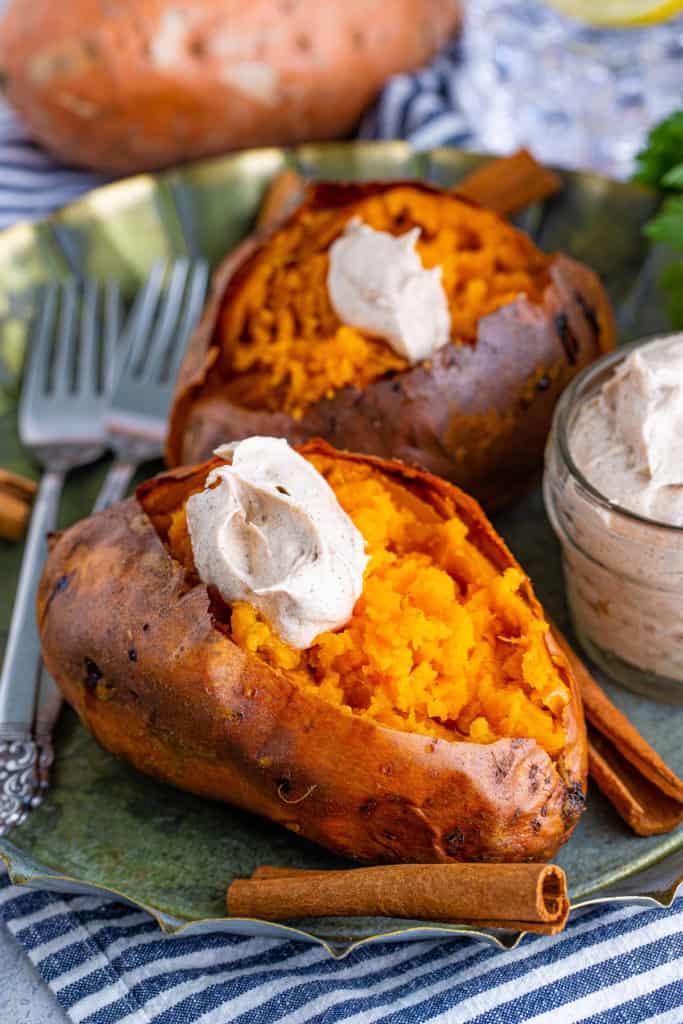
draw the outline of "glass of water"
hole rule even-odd
[[[615,177],[627,177],[633,172],[635,155],[642,147],[649,127],[683,105],[683,15],[658,24],[629,28],[603,28],[587,25],[534,0],[468,0],[466,11],[457,94],[475,133],[472,145],[501,154],[527,145],[541,161],[576,168],[592,168]]]

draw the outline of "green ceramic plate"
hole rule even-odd
[[[436,926],[390,919],[297,921],[298,929],[224,918],[224,899],[227,883],[261,863],[330,867],[340,862],[282,829],[242,812],[166,788],[132,771],[99,748],[67,709],[59,725],[51,790],[44,804],[0,846],[14,881],[75,891],[108,891],[150,910],[165,930],[218,928],[245,934],[295,935],[323,942],[336,954],[369,939],[481,933],[452,924]],[[31,289],[46,278],[77,272],[101,277],[116,274],[131,291],[157,257],[201,253],[214,263],[249,230],[269,179],[289,163],[313,177],[356,179],[415,177],[450,186],[486,158],[448,148],[417,154],[401,143],[347,144],[259,150],[195,164],[166,174],[136,177],[98,190],[37,225],[20,225],[0,234],[0,355],[4,367],[0,414],[0,464],[22,472],[36,472],[18,445],[15,427],[16,385],[31,307]],[[565,249],[602,273],[618,312],[622,340],[670,327],[655,283],[666,255],[648,248],[640,229],[656,208],[657,196],[634,185],[614,183],[591,174],[566,174],[564,191],[550,202],[526,210],[517,220],[546,249]],[[568,873],[573,906],[609,897],[669,902],[683,873],[683,829],[667,837],[634,838],[598,792],[591,789],[587,813],[558,859]],[[558,551],[537,490],[497,519],[497,525],[529,572],[551,615],[567,626]],[[683,710],[647,701],[608,686],[614,698],[677,773],[683,774]],[[100,464],[72,475],[62,508],[64,524],[88,512],[105,468]],[[0,627],[6,636],[21,553],[18,546],[0,546]],[[499,932],[493,940],[510,946],[519,936]]]

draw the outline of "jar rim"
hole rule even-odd
[[[581,487],[593,500],[607,511],[628,521],[639,523],[674,537],[683,535],[683,526],[652,519],[628,509],[606,496],[587,479],[573,458],[569,443],[569,417],[576,404],[577,394],[596,378],[622,361],[633,351],[654,341],[676,336],[682,333],[673,331],[667,334],[661,333],[650,335],[624,345],[619,345],[616,350],[606,354],[585,368],[570,382],[561,395],[556,408],[554,419],[556,440],[563,460],[570,474]]]

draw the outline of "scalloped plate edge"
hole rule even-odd
[[[481,930],[462,925],[421,925],[376,933],[354,941],[341,937],[337,943],[319,937],[299,928],[255,918],[216,917],[184,920],[167,913],[116,889],[57,873],[24,872],[12,859],[13,846],[8,840],[1,839],[0,860],[7,869],[10,880],[13,884],[30,888],[45,888],[58,892],[100,895],[116,898],[150,914],[164,934],[171,935],[203,933],[211,931],[303,941],[322,946],[334,959],[342,959],[353,951],[371,943],[412,941],[436,938],[466,938],[489,942],[504,951],[513,950],[529,932],[520,932]],[[571,903],[571,912],[593,906],[607,904],[636,904],[666,908],[673,904],[678,888],[683,886],[683,873],[663,891],[639,894],[594,896]]]

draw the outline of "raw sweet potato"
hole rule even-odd
[[[108,172],[129,172],[170,166],[179,162],[243,147],[328,139],[347,135],[388,76],[423,65],[458,26],[461,0],[344,0],[343,4],[320,0],[145,0],[70,0],[61,4],[45,0],[13,0],[0,25],[0,67],[7,97],[37,138],[65,160]]]

